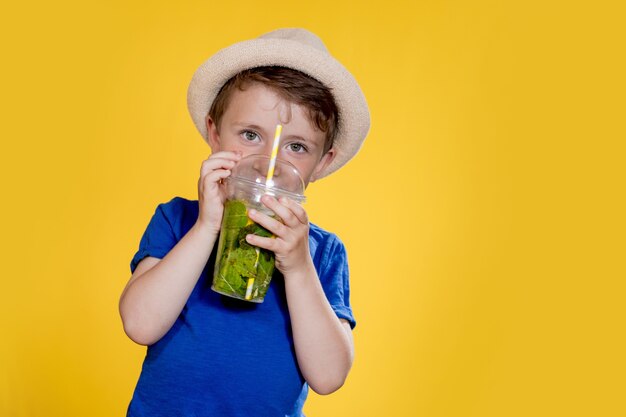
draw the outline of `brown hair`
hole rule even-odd
[[[299,71],[285,67],[273,66],[264,66],[245,70],[235,75],[224,84],[212,104],[209,113],[218,128],[222,117],[228,105],[232,91],[236,88],[243,92],[250,83],[260,83],[271,89],[284,99],[295,104],[302,106],[308,110],[309,119],[317,128],[326,133],[326,140],[324,148],[324,154],[331,148],[337,132],[339,120],[337,107],[330,89],[317,80]]]

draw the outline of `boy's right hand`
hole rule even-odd
[[[199,227],[207,230],[212,233],[219,233],[223,214],[225,199],[225,191],[221,181],[231,175],[231,170],[242,157],[241,152],[221,151],[213,154],[206,160],[202,162],[200,177],[198,183],[199,214],[196,224]]]

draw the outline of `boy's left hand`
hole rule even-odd
[[[307,214],[301,205],[290,199],[282,197],[278,200],[268,195],[262,197],[261,202],[283,220],[281,222],[255,210],[250,210],[248,214],[250,219],[262,226],[274,234],[276,238],[267,238],[249,234],[246,238],[247,242],[255,246],[275,252],[275,266],[284,276],[294,271],[298,268],[306,268],[311,259],[309,249],[309,223]]]

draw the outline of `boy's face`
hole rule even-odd
[[[206,120],[208,133],[208,140],[213,152],[224,151],[240,151],[244,157],[253,154],[263,154],[270,157],[277,123],[283,125],[278,154],[278,158],[292,163],[298,170],[306,185],[317,178],[318,173],[331,162],[335,154],[333,149],[323,154],[326,135],[309,120],[306,108],[286,101],[271,90],[258,82],[247,86],[243,92],[238,89],[233,91],[226,109],[223,114],[219,128],[208,115]]]

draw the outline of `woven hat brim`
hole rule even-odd
[[[369,110],[364,96],[356,80],[344,66],[326,52],[294,40],[258,38],[237,43],[219,51],[202,64],[195,73],[189,86],[187,98],[189,112],[196,127],[206,142],[207,138],[205,118],[213,101],[224,84],[236,74],[246,69],[262,66],[281,66],[298,70],[318,80],[331,90],[339,111],[339,121],[338,132],[333,145],[336,155],[332,162],[319,174],[318,178],[324,177],[336,171],[357,154],[361,147],[370,127],[370,119]]]

